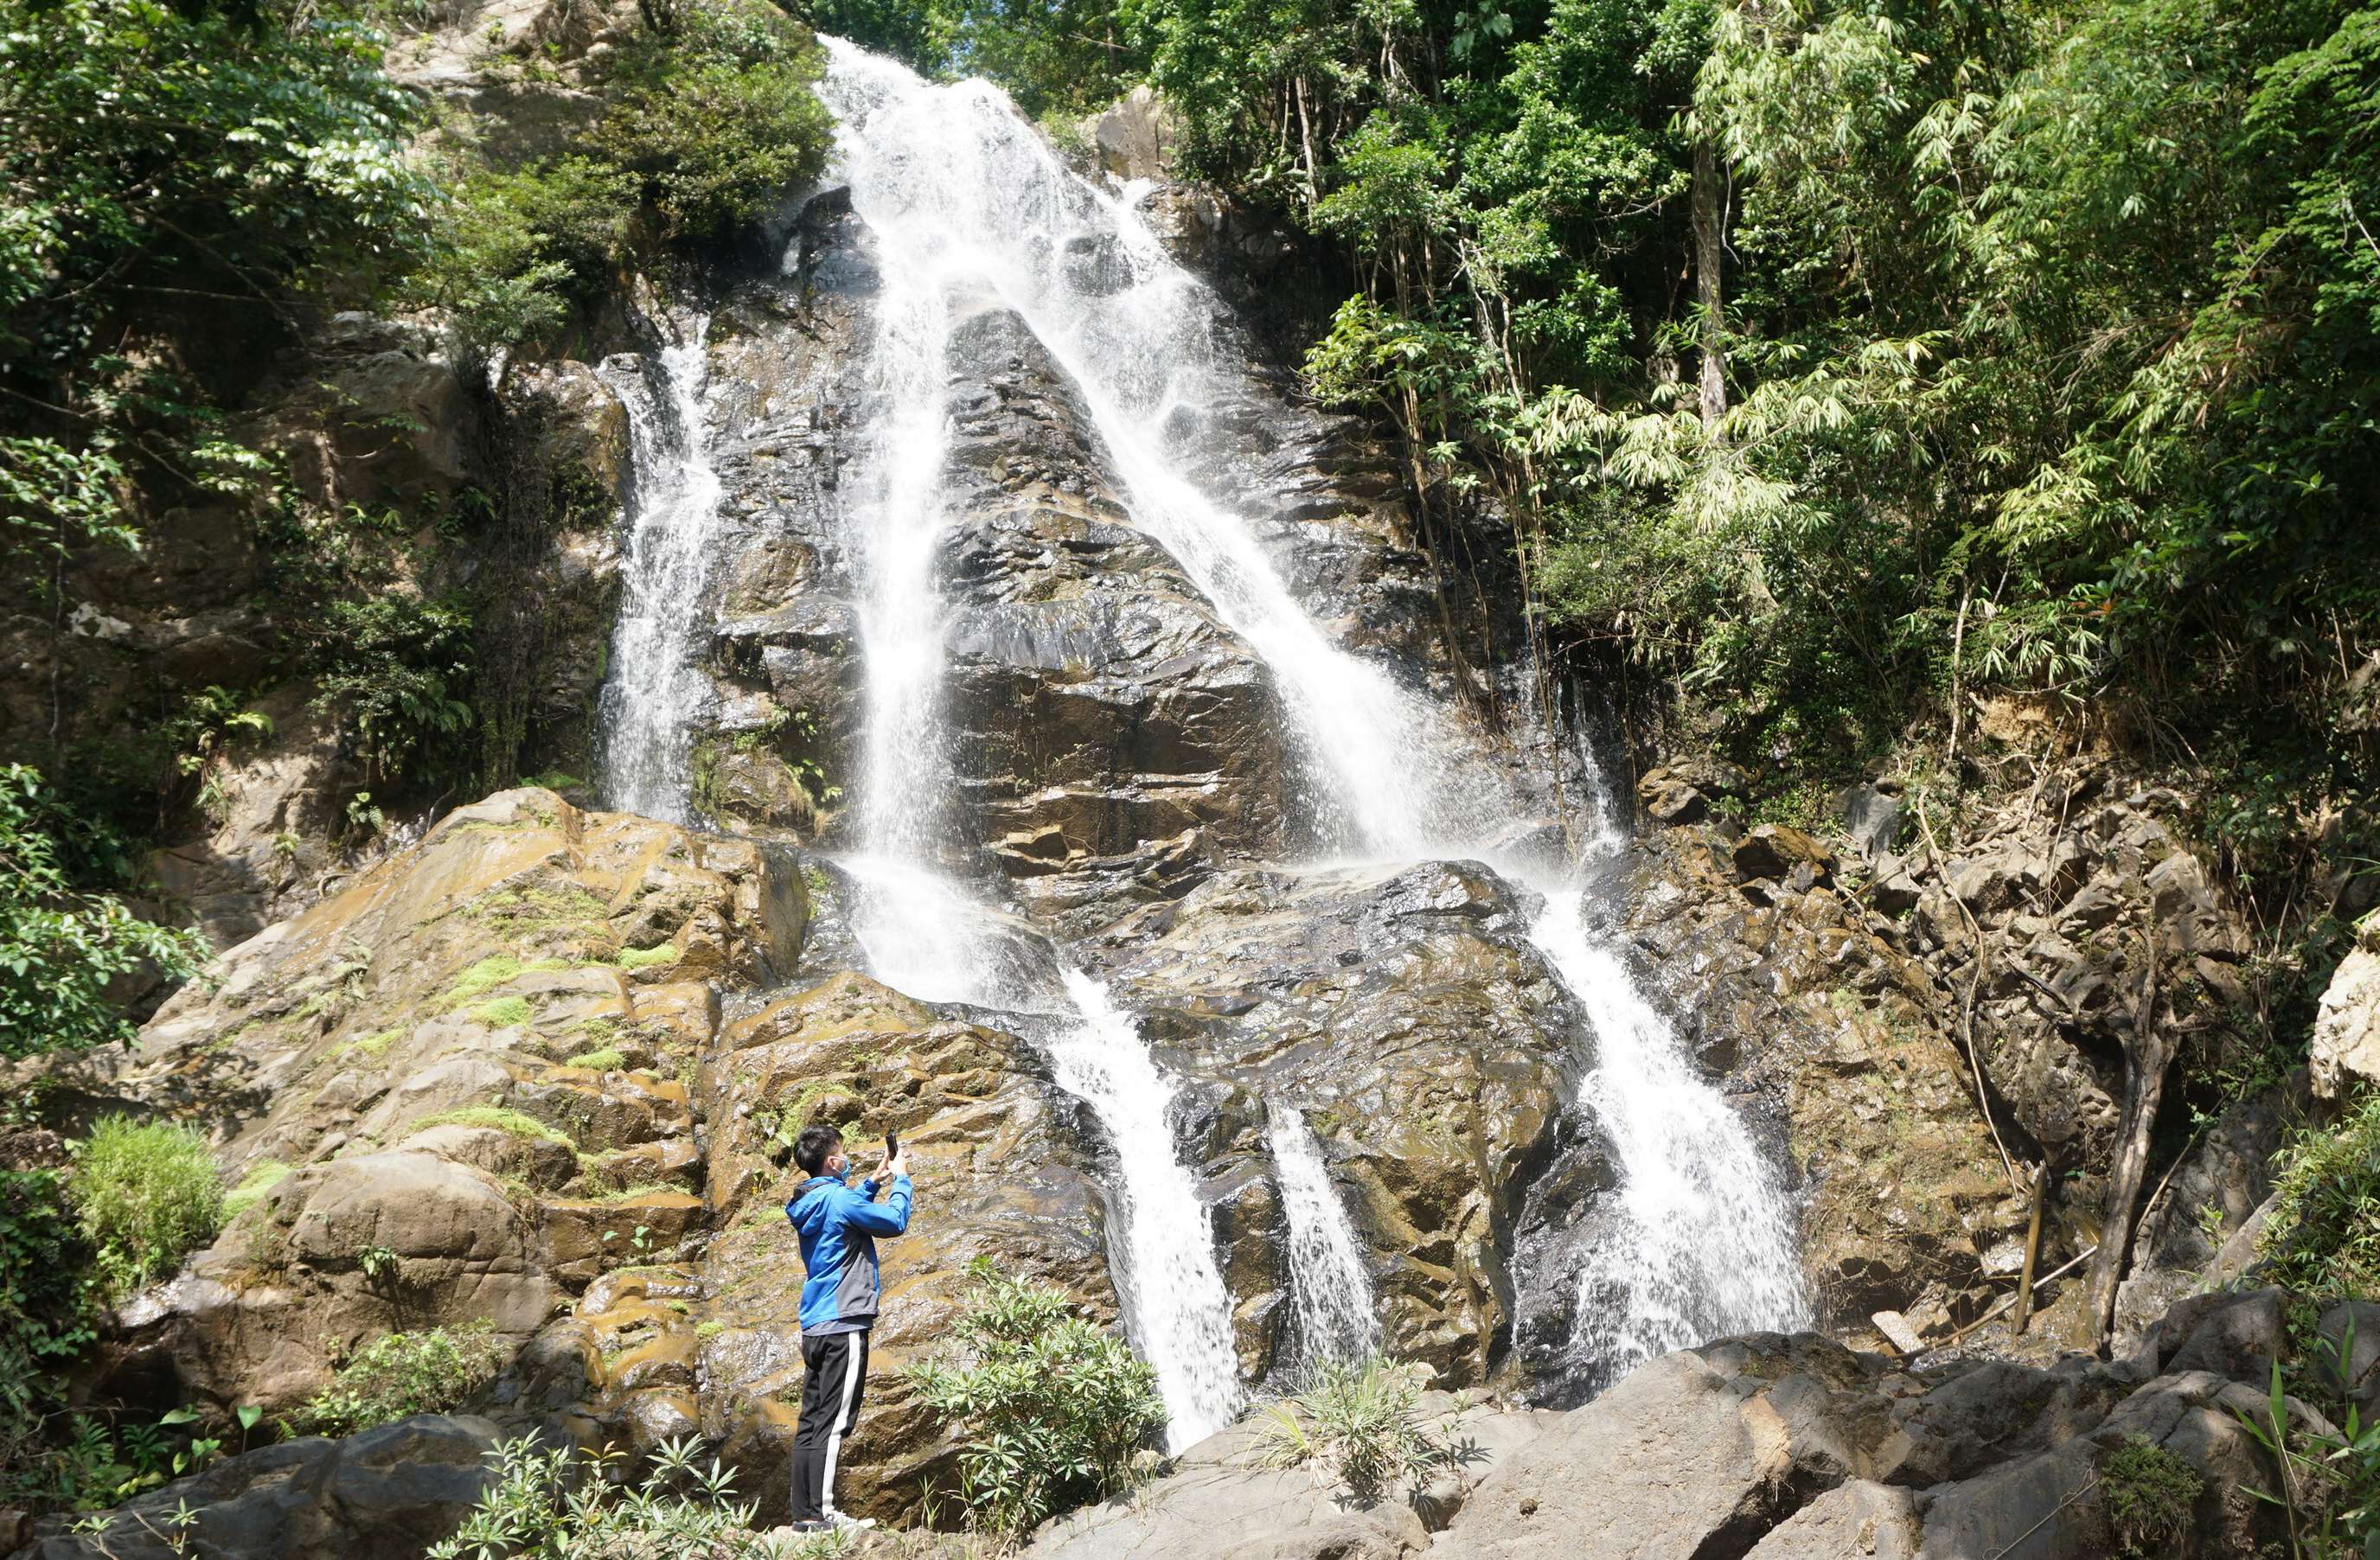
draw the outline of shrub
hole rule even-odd
[[[2277,1203],[2259,1239],[2260,1251],[2272,1263],[2278,1282],[2309,1294],[2370,1298],[2380,1294],[2380,1090],[2371,1091],[2329,1128],[2301,1130],[2277,1159]]]
[[[427,1550],[428,1560],[459,1560],[507,1555],[704,1556],[710,1560],[839,1554],[840,1541],[783,1552],[750,1530],[758,1509],[753,1505],[730,1505],[735,1476],[714,1458],[706,1469],[696,1465],[698,1445],[691,1436],[662,1443],[644,1479],[633,1487],[606,1476],[621,1456],[611,1452],[590,1459],[592,1467],[577,1468],[568,1446],[541,1449],[534,1438],[526,1436],[499,1444],[491,1455],[496,1476],[456,1533]]]
[[[299,1416],[308,1428],[321,1434],[345,1434],[423,1413],[443,1412],[460,1408],[492,1381],[510,1355],[512,1346],[495,1336],[485,1320],[454,1329],[433,1328],[419,1332],[388,1334],[366,1346],[336,1370],[333,1384],[309,1402]]]
[[[0,1058],[22,1058],[44,1051],[79,1052],[130,1035],[133,1027],[108,990],[117,977],[151,966],[175,981],[187,978],[198,970],[204,945],[191,933],[172,930],[141,920],[115,897],[79,893],[65,865],[61,837],[79,826],[45,793],[40,773],[21,765],[0,766]]]
[[[1133,1457],[1165,1421],[1153,1368],[1134,1357],[1121,1339],[1091,1324],[1062,1290],[998,1274],[980,1257],[968,1269],[976,1282],[956,1329],[957,1354],[916,1364],[905,1373],[926,1409],[969,1434],[958,1459],[962,1491],[975,1523],[1001,1536],[1019,1535],[1050,1515],[1113,1493],[1128,1482]]]
[[[2178,1456],[2143,1436],[2129,1435],[2101,1461],[2099,1473],[2115,1534],[2125,1554],[2144,1556],[2167,1554],[2189,1528],[2192,1507],[2204,1486],[2200,1475]]]
[[[1269,1467],[1311,1466],[1317,1475],[1343,1486],[1356,1502],[1369,1505],[1399,1488],[1415,1489],[1456,1459],[1449,1422],[1431,1422],[1421,1409],[1422,1385],[1414,1370],[1375,1356],[1362,1362],[1331,1361],[1318,1367],[1309,1389],[1269,1409],[1257,1424]]]
[[[0,1469],[21,1466],[25,1448],[39,1435],[42,1418],[59,1397],[58,1373],[95,1338],[85,1275],[90,1252],[55,1171],[0,1171]],[[11,1481],[0,1484],[0,1499],[13,1499],[19,1493]]]
[[[76,1168],[69,1191],[81,1227],[95,1250],[103,1286],[111,1296],[120,1297],[173,1273],[188,1252],[211,1241],[223,1226],[225,1197],[216,1165],[206,1140],[192,1130],[168,1122],[141,1123],[121,1115],[100,1119],[88,1139],[75,1146]]]
[[[613,104],[601,121],[565,154],[516,169],[460,168],[436,250],[410,284],[417,298],[450,309],[466,345],[480,354],[547,339],[580,313],[600,306],[619,273],[733,240],[752,228],[785,193],[817,178],[832,140],[832,118],[811,91],[822,62],[808,30],[769,6],[718,0],[671,7],[668,18],[654,17],[613,55],[608,79]]]

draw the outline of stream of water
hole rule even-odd
[[[1269,1131],[1289,1229],[1290,1275],[1307,1362],[1331,1360],[1359,1361],[1378,1350],[1381,1339],[1370,1284],[1358,1240],[1344,1204],[1330,1178],[1318,1141],[1300,1110],[1276,1102],[1269,1107]]]
[[[607,806],[674,822],[687,821],[690,808],[690,728],[710,690],[699,668],[698,647],[705,623],[699,613],[714,558],[722,485],[710,461],[702,405],[707,316],[681,321],[681,338],[625,368],[606,364],[602,376],[621,398],[628,418],[633,472],[623,572],[624,587],[599,714],[599,780]]]

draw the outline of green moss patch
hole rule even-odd
[[[567,1058],[565,1065],[598,1070],[618,1070],[625,1066],[624,1053],[618,1047],[603,1047],[581,1052]]]
[[[473,1018],[492,1027],[504,1028],[528,1024],[533,1018],[533,1011],[526,998],[514,994],[480,1004],[471,1010]]]
[[[465,970],[444,994],[444,1000],[453,1006],[468,1002],[492,989],[518,976],[526,967],[518,959],[506,955],[494,955],[481,959]]]
[[[678,951],[674,944],[666,942],[648,949],[623,949],[614,961],[621,969],[634,971],[675,962],[679,956]]]
[[[379,1057],[405,1035],[403,1028],[387,1028],[341,1044],[334,1048],[334,1056],[357,1055],[369,1058]]]
[[[501,1131],[526,1140],[552,1142],[575,1148],[576,1143],[569,1135],[536,1119],[512,1108],[490,1105],[463,1107],[424,1118],[413,1125],[416,1131],[446,1125]]]
[[[283,1180],[292,1173],[294,1167],[282,1161],[268,1159],[252,1166],[243,1179],[224,1198],[223,1215],[226,1222],[261,1201]]]

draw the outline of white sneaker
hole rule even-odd
[[[825,1515],[825,1520],[835,1531],[847,1533],[875,1529],[878,1525],[875,1519],[853,1517],[838,1511],[830,1510]]]

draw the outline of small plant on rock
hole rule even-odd
[[[2143,1436],[2131,1434],[2107,1454],[2098,1468],[2110,1522],[2123,1554],[2145,1557],[2167,1554],[2190,1528],[2192,1506],[2204,1486],[2200,1475],[2178,1456]]]
[[[102,1282],[112,1295],[123,1296],[175,1272],[187,1253],[212,1240],[224,1222],[225,1195],[212,1154],[199,1132],[168,1122],[140,1123],[125,1115],[101,1118],[87,1139],[75,1146],[76,1170],[69,1191],[79,1222],[96,1250]]]
[[[1002,1538],[1022,1534],[1048,1516],[1113,1493],[1128,1484],[1134,1458],[1165,1420],[1153,1368],[1134,1357],[1120,1337],[1093,1324],[1062,1290],[998,1273],[980,1257],[968,1269],[976,1282],[955,1330],[958,1352],[912,1367],[906,1375],[924,1407],[969,1435],[958,1459],[961,1489],[974,1524]]]
[[[566,1446],[545,1449],[527,1436],[500,1444],[491,1455],[497,1475],[458,1531],[428,1551],[428,1560],[497,1560],[517,1556],[704,1556],[708,1560],[755,1560],[771,1551],[752,1529],[756,1506],[731,1504],[735,1475],[714,1459],[705,1468],[698,1465],[699,1445],[690,1437],[662,1443],[643,1480],[633,1486],[607,1476],[621,1455],[608,1452],[579,1464]]]
[[[488,1323],[480,1320],[458,1328],[388,1334],[362,1348],[335,1371],[333,1385],[315,1396],[299,1413],[300,1422],[317,1433],[344,1434],[422,1413],[443,1412],[462,1407],[492,1381],[509,1357],[512,1346],[494,1336]]]
[[[2255,1414],[2233,1408],[2234,1417],[2276,1464],[2280,1475],[2277,1492],[2247,1487],[2247,1493],[2281,1509],[2288,1525],[2291,1560],[2369,1560],[2380,1552],[2380,1421],[2368,1422],[2348,1385],[2348,1371],[2356,1355],[2354,1320],[2350,1313],[2338,1337],[2317,1336],[2313,1341],[2319,1363],[2310,1372],[2296,1368],[2289,1373],[2306,1394],[2302,1399],[2287,1391],[2283,1365],[2273,1362],[2267,1397]]]
[[[1414,1490],[1459,1460],[1450,1421],[1433,1422],[1421,1408],[1422,1387],[1415,1370],[1375,1356],[1360,1362],[1330,1361],[1318,1367],[1312,1386],[1269,1409],[1257,1423],[1267,1465],[1284,1468],[1308,1465],[1319,1478],[1342,1486],[1355,1504],[1371,1504],[1402,1488]]]
[[[2305,1293],[2359,1298],[2380,1296],[2380,1090],[2371,1090],[2330,1128],[2301,1130],[2277,1158],[2276,1204],[2259,1238],[2259,1250],[2272,1263],[2277,1281]]]

